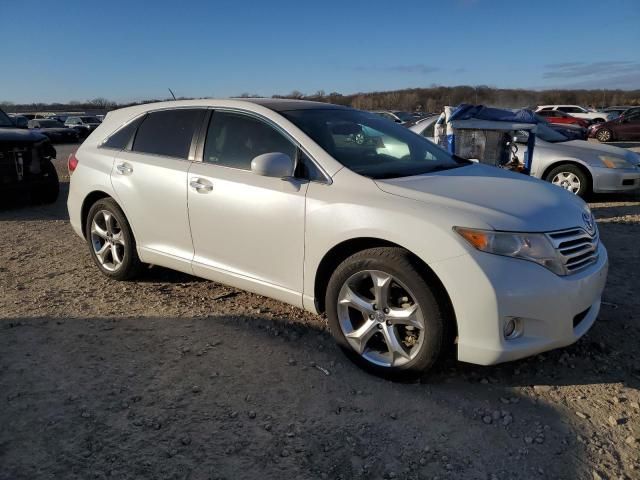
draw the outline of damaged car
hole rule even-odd
[[[56,151],[47,137],[34,131],[18,128],[7,114],[0,109],[0,194],[3,199],[12,197],[17,194],[24,193],[28,194],[34,203],[52,203],[57,200],[59,193],[59,182],[57,173],[52,161],[56,156]]]

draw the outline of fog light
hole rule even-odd
[[[522,334],[522,330],[523,324],[522,319],[518,317],[508,317],[505,322],[503,330],[504,338],[508,340],[513,339],[518,337]]]

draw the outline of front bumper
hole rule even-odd
[[[619,169],[615,169],[596,167],[591,167],[591,171],[593,183],[592,187],[594,192],[598,193],[615,192],[628,191],[640,188],[640,168]]]
[[[596,263],[575,274],[562,277],[533,262],[494,255],[482,252],[475,252],[434,264],[434,269],[450,295],[456,316],[458,328],[458,360],[483,365],[489,365],[518,359],[574,343],[590,329],[599,312],[602,292],[606,283],[608,260],[606,249],[601,243],[598,248],[599,257]],[[522,335],[517,338],[506,340],[503,334],[503,328],[506,321],[514,317],[520,318],[523,325]]]

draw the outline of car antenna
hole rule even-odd
[[[173,92],[169,87],[168,89],[171,94],[173,98],[173,100],[176,100],[176,98]]]

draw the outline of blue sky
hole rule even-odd
[[[494,1],[488,0],[286,1],[282,0],[252,1],[156,0],[152,2],[109,0],[100,1],[0,0],[0,22],[2,26],[0,100],[18,102],[83,100],[99,97],[120,101],[167,97],[170,86],[178,96],[232,96],[247,92],[263,95],[286,94],[295,89],[309,94],[321,89],[345,93],[438,85],[482,85],[525,88],[640,88],[640,0],[566,0]]]

